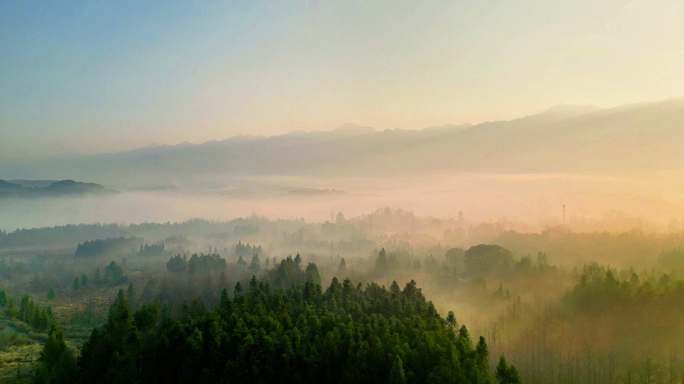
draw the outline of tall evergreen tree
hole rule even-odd
[[[347,266],[344,258],[342,258],[339,265],[337,274],[338,274],[339,277],[342,278],[346,277],[347,273]]]
[[[497,366],[495,374],[496,379],[498,380],[500,384],[521,384],[520,376],[515,366],[508,366],[508,365],[504,356],[501,356],[499,363]]]
[[[76,364],[73,356],[66,344],[64,334],[53,327],[49,333],[49,337],[38,359],[39,365],[36,371],[33,382],[37,384],[70,384],[74,382],[77,376]]]
[[[405,373],[403,367],[403,363],[399,355],[395,355],[394,361],[391,369],[389,373],[388,384],[406,384],[406,380]]]

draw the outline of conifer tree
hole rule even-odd
[[[515,366],[508,366],[508,365],[504,356],[501,355],[499,363],[497,366],[495,374],[496,379],[499,380],[499,384],[521,384],[521,380],[518,372]]]
[[[347,274],[347,268],[346,263],[344,258],[342,258],[339,265],[338,270],[338,274],[340,277],[341,278],[345,277]]]
[[[34,383],[39,384],[62,384],[73,383],[76,376],[76,365],[75,360],[71,352],[66,345],[64,334],[53,327],[49,333],[49,337],[38,359],[39,365],[34,377]]]
[[[406,384],[406,380],[405,373],[403,367],[403,363],[399,355],[395,355],[395,358],[391,370],[390,369],[388,384]]]

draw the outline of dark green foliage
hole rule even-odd
[[[71,244],[80,242],[87,239],[91,239],[105,236],[116,237],[123,235],[122,228],[115,224],[80,224],[76,225],[70,224],[69,225],[44,228],[18,229],[13,232],[7,233],[0,237],[0,248],[8,247],[34,245],[57,244]]]
[[[85,273],[84,273],[81,278],[81,286],[85,287],[87,285],[88,281],[88,279]]]
[[[0,290],[0,298],[4,298],[5,302],[2,306],[4,309],[4,313],[7,317],[16,318],[26,323],[39,330],[46,330],[51,328],[54,324],[52,311],[50,307],[44,309],[34,303],[32,299],[28,295],[24,295],[21,299],[19,309],[16,308],[15,301],[10,298],[8,300],[6,293]]]
[[[299,286],[303,285],[310,281],[315,286],[321,284],[320,275],[316,265],[311,263],[308,265],[306,271],[303,270],[301,266],[301,257],[298,253],[293,260],[292,255],[282,260],[280,264],[274,269],[268,271],[267,279],[275,288],[282,289],[287,289],[294,285]]]
[[[521,382],[520,376],[515,366],[510,366],[508,365],[504,356],[501,356],[499,363],[496,368],[495,375],[500,384],[520,384]]]
[[[451,248],[446,252],[445,256],[448,262],[451,267],[457,270],[462,270],[464,264],[465,250],[461,248]]]
[[[658,262],[662,267],[670,269],[677,269],[679,270],[684,269],[684,248],[678,247],[666,252],[664,250],[658,257]]]
[[[130,305],[131,304],[132,305],[134,303],[135,299],[135,291],[133,285],[133,283],[130,283],[128,288],[127,291],[126,298]]]
[[[16,317],[18,312],[16,308],[16,305],[14,299],[10,298],[9,298],[5,307],[4,314],[9,317]]]
[[[339,265],[337,275],[341,278],[342,278],[346,277],[347,273],[347,266],[344,258],[342,258]]]
[[[448,325],[453,329],[457,328],[458,325],[456,320],[455,315],[453,311],[449,311],[446,320]]]
[[[159,317],[159,311],[157,307],[153,304],[143,306],[135,312],[134,317],[134,324],[140,332],[146,332],[151,331],[156,324]]]
[[[242,257],[243,256],[239,256],[237,263],[237,266],[240,267],[245,267],[246,265],[246,263]]]
[[[262,248],[259,244],[259,246],[253,245],[255,246],[250,246],[250,244],[244,244],[240,242],[238,242],[235,246],[234,251],[236,256],[248,256],[256,254],[261,254],[262,252]]]
[[[399,259],[397,253],[398,251],[393,252],[388,255],[387,251],[383,248],[378,252],[378,256],[376,257],[375,270],[376,275],[380,276],[385,274],[390,271],[399,268]]]
[[[93,330],[90,338],[83,346],[78,363],[78,379],[83,383],[130,383],[139,382],[139,367],[141,348],[138,330],[135,325],[123,290],[119,290],[118,295],[109,312],[107,323],[100,328]]]
[[[315,263],[308,263],[307,267],[305,272],[307,276],[307,282],[309,282],[313,284],[314,285],[319,286],[322,284],[320,274],[317,267]]]
[[[127,276],[125,276],[123,271],[121,267],[114,260],[105,268],[104,278],[104,282],[112,285],[125,284],[128,280]]]
[[[489,364],[489,351],[484,337],[480,336],[478,343],[475,350],[476,358],[476,364],[480,383],[490,383]]]
[[[467,250],[464,255],[464,264],[467,272],[474,276],[486,276],[493,273],[499,273],[507,271],[513,265],[513,254],[508,250],[500,246],[496,245],[481,244],[472,247]]]
[[[71,352],[66,346],[64,334],[53,327],[49,333],[49,337],[39,357],[39,365],[33,380],[34,384],[68,384],[73,383],[76,379],[76,365],[75,360]]]
[[[252,273],[257,273],[261,270],[260,261],[258,254],[254,254],[252,258],[251,262],[248,268],[248,270]]]
[[[135,249],[138,245],[142,243],[142,239],[135,237],[128,238],[122,237],[115,238],[99,239],[91,241],[87,241],[78,244],[75,254],[76,257],[93,257],[111,254],[117,252],[129,252]]]
[[[170,258],[166,265],[168,271],[172,273],[181,273],[186,271],[187,267],[187,259],[184,255],[182,258],[179,254]]]
[[[405,373],[403,367],[403,363],[399,355],[396,355],[391,369],[389,375],[388,384],[406,384],[406,380]]]
[[[213,254],[209,255],[201,254],[198,256],[195,252],[188,261],[187,270],[189,274],[210,272],[213,271],[217,271],[225,269],[227,266],[226,260],[222,258],[217,254]]]
[[[122,290],[112,306],[107,324],[93,331],[91,338],[84,346],[78,364],[79,382],[86,383],[194,383],[198,382],[282,383],[488,383],[489,377],[486,362],[488,354],[483,338],[474,349],[465,326],[456,334],[453,326],[439,316],[433,304],[427,301],[413,281],[402,290],[397,287],[388,290],[374,283],[363,289],[346,280],[341,284],[336,278],[324,292],[312,288],[313,267],[301,272],[301,259],[288,257],[280,266],[280,279],[309,278],[304,286],[298,284],[285,290],[274,290],[268,283],[252,278],[248,292],[243,294],[241,286],[236,284],[233,300],[224,289],[217,309],[208,312],[199,298],[180,308],[178,320],[174,321],[167,315],[176,311],[164,304],[159,313],[160,303],[143,306],[132,317]]]
[[[160,256],[164,254],[165,252],[165,246],[162,242],[162,244],[155,244],[147,245],[149,244],[141,245],[140,244],[140,249],[138,253],[139,256]]]
[[[53,300],[55,297],[55,293],[53,288],[50,288],[47,294],[47,299],[49,300]]]
[[[379,252],[377,257],[376,260],[376,269],[380,272],[386,272],[388,267],[388,260],[387,253],[383,247]]]
[[[80,284],[78,276],[77,279],[76,277],[73,283],[73,286],[74,290],[78,290],[80,288]]]
[[[561,301],[567,311],[579,317],[594,319],[612,319],[611,323],[621,340],[634,338],[639,341],[640,334],[635,331],[634,324],[649,324],[651,329],[647,331],[649,341],[665,344],[672,340],[674,335],[680,335],[678,325],[684,321],[684,280],[676,280],[665,274],[655,278],[641,280],[636,273],[632,273],[629,280],[620,280],[616,278],[614,270],[592,263],[585,266],[579,283],[562,297]],[[651,316],[654,312],[661,316]],[[623,321],[630,317],[630,322]]]

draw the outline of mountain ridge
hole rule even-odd
[[[16,182],[9,182],[4,180],[0,180],[0,199],[5,198],[10,198],[33,199],[47,197],[79,196],[86,195],[104,195],[116,193],[116,191],[109,190],[98,184],[77,182],[73,180],[63,180],[59,181],[45,180],[11,180]]]
[[[604,172],[618,170],[680,169],[684,167],[684,154],[680,149],[684,142],[684,98],[609,108],[559,105],[537,114],[507,121],[486,122],[474,125],[449,125],[418,130],[380,130],[348,123],[333,131],[299,132],[275,136],[238,136],[226,140],[152,149],[52,160],[42,159],[17,163],[0,163],[0,174],[36,178],[64,178],[85,177],[94,181],[117,185],[168,185],[170,180],[192,181],[274,175],[343,177],[409,175],[413,173],[444,172],[530,173],[545,172]]]

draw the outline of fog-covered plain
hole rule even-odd
[[[16,336],[0,334],[0,380],[45,375],[48,368],[78,382],[93,382],[105,370],[121,382],[162,380],[168,361],[143,351],[149,346],[185,362],[183,374],[189,384],[202,374],[211,382],[238,380],[247,371],[277,380],[281,374],[260,355],[234,355],[254,347],[296,372],[309,372],[314,382],[332,382],[324,365],[298,366],[290,340],[306,340],[296,348],[301,358],[317,360],[321,351],[348,375],[398,376],[392,383],[449,382],[448,375],[466,372],[484,383],[526,383],[674,383],[684,379],[684,186],[684,172],[679,164],[684,99],[610,109],[566,105],[518,120],[467,126],[434,127],[421,131],[379,130],[348,125],[334,131],[300,132],[274,137],[242,137],[196,145],[152,146],[130,152],[0,163],[1,176],[24,184],[0,183],[6,192],[0,200],[0,325]],[[375,358],[334,334],[352,325],[367,329],[395,328],[377,333],[392,340],[375,345]],[[62,179],[99,183],[87,186],[70,180],[59,184],[73,187],[46,194],[28,188]],[[109,363],[118,357],[144,362],[142,370],[131,372]],[[45,351],[59,351],[59,365],[37,358]],[[206,337],[202,348],[196,341],[217,331],[232,337]],[[423,342],[430,332],[446,345]],[[354,371],[363,362],[380,368]],[[224,340],[221,354],[211,340]],[[339,351],[358,357],[352,364]],[[502,366],[502,355],[517,368]],[[192,330],[192,334],[179,336],[178,329]],[[125,348],[117,344],[118,339],[131,341]],[[432,352],[417,353],[426,344]],[[183,345],[170,347],[170,338]]]
[[[117,195],[53,198],[0,200],[0,228],[4,230],[82,223],[127,223],[181,221],[193,218],[227,220],[256,213],[271,218],[303,218],[308,221],[322,222],[330,219],[330,212],[343,212],[348,216],[358,216],[383,207],[401,208],[419,215],[444,219],[458,216],[460,211],[472,222],[505,220],[523,225],[520,229],[539,230],[548,225],[560,224],[563,220],[562,205],[566,205],[566,224],[574,230],[628,230],[635,227],[648,231],[665,231],[680,228],[684,214],[684,196],[678,192],[684,190],[684,172],[617,173],[609,175],[593,174],[496,174],[458,173],[388,178],[346,178],[260,177],[238,179],[227,183],[152,191],[121,190]]]

